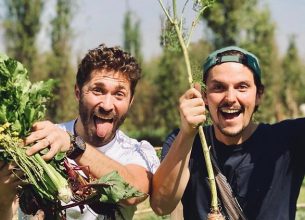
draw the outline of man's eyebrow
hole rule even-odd
[[[213,79],[209,82],[214,83],[224,84],[223,83],[223,82],[219,80],[215,79]]]
[[[127,86],[123,85],[120,85],[120,84],[116,86],[117,91],[118,90],[123,90],[121,89],[128,90]]]

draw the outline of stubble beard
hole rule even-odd
[[[226,131],[225,128],[221,127],[219,124],[217,125],[216,126],[221,133],[225,136],[230,138],[234,138],[242,136],[243,132],[245,132],[250,125],[252,120],[253,114],[253,112],[250,118],[250,119],[246,125],[242,125],[241,128],[240,128],[236,131]]]
[[[243,127],[240,129],[234,132],[227,131],[223,128],[222,128],[218,125],[217,124],[218,129],[224,136],[231,137],[231,138],[236,137],[242,134],[242,132],[246,129]]]

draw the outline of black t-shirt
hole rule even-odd
[[[214,141],[214,152],[220,168],[222,172],[227,178],[244,212],[249,220],[255,219],[262,220],[295,220],[296,204],[301,184],[304,177],[305,167],[305,118],[300,119],[283,121],[272,125],[266,124],[260,124],[256,130],[250,138],[240,145],[228,146],[216,140],[214,134],[212,134]],[[210,208],[210,192],[202,149],[198,134],[194,142],[189,165],[191,175],[182,199],[185,220],[205,220]],[[163,158],[180,130],[174,130],[168,137],[163,146],[162,152]],[[210,144],[208,131],[208,127],[204,127],[208,144]]]

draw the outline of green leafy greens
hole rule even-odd
[[[30,133],[33,123],[44,118],[46,109],[46,103],[51,97],[51,91],[54,84],[54,80],[43,81],[32,84],[29,79],[28,72],[21,63],[5,55],[0,55],[0,149],[1,147],[0,159],[6,161],[14,161],[18,166],[26,175],[24,181],[33,185],[41,197],[53,201],[58,199],[67,203],[71,200],[72,194],[67,182],[58,166],[55,166],[59,161],[51,163],[45,162],[38,153],[31,157],[27,156],[25,152],[27,146],[23,146],[22,138]]]
[[[28,73],[21,63],[4,55],[0,55],[0,126],[8,122],[12,124],[10,128],[12,132],[17,132],[19,137],[24,137],[29,134],[32,124],[36,121],[40,120],[44,117],[46,109],[46,103],[51,97],[51,90],[54,84],[54,80],[43,81],[32,84],[29,80]]]

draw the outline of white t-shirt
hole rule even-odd
[[[121,131],[117,130],[116,134],[113,140],[109,143],[103,146],[95,148],[105,155],[118,162],[124,165],[131,164],[135,164],[144,167],[148,172],[154,173],[159,166],[160,162],[153,147],[149,142],[145,141],[138,141],[129,137]],[[89,206],[88,207],[86,204],[82,214],[78,206],[70,208],[66,210],[67,216],[67,220],[103,220],[104,217],[95,213]],[[126,220],[132,219],[133,215],[136,210],[136,206],[126,206],[120,209],[120,210]],[[60,127],[74,134],[74,128],[75,120],[60,124]],[[116,219],[121,219],[118,215]]]

